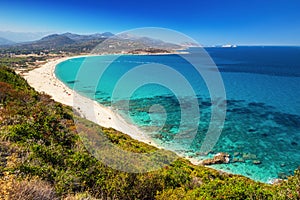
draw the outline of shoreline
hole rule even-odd
[[[70,88],[58,79],[55,75],[55,69],[58,64],[65,61],[70,59],[77,58],[97,56],[102,56],[100,55],[78,55],[80,56],[75,56],[55,58],[48,60],[46,64],[41,64],[36,68],[32,70],[22,74],[22,75],[33,88],[39,92],[43,92],[51,96],[53,100],[72,107],[74,111],[80,114],[80,116],[101,126],[107,128],[112,128],[125,134],[139,141],[153,146],[157,148],[162,149],[163,147],[157,144],[149,137],[145,134],[135,125],[127,122],[121,115],[114,111],[110,108],[103,105],[96,101],[90,99],[79,94]],[[198,165],[202,163],[202,160],[178,153],[173,151],[175,153],[180,157],[184,158],[191,162],[194,165]],[[223,173],[234,174],[230,172],[219,169],[217,169],[212,166],[204,166],[212,169],[219,171]],[[253,178],[250,179],[254,180]]]
[[[59,58],[55,58],[50,60],[46,63],[28,72],[21,74],[33,88],[39,92],[43,92],[51,96],[52,99],[63,104],[70,106],[84,118],[106,128],[113,128],[121,132],[126,134],[135,139],[158,148],[162,148],[157,145],[146,135],[134,125],[130,124],[117,113],[95,101],[81,95],[71,89],[58,79],[55,75],[55,69],[58,64],[67,60],[75,58],[94,56],[98,55],[79,55],[81,56],[76,56]]]
[[[98,56],[102,56],[100,55],[89,54],[89,55],[68,56],[66,57],[52,58],[44,64],[39,65],[38,67],[34,69],[22,74],[22,75],[33,88],[39,92],[43,92],[51,96],[52,99],[63,104],[70,106],[84,118],[106,128],[112,128],[125,134],[139,141],[153,146],[157,148],[162,149],[163,147],[157,144],[149,137],[141,131],[138,127],[133,124],[128,123],[121,115],[115,112],[108,107],[102,105],[98,102],[90,99],[79,94],[71,89],[57,78],[55,74],[55,69],[58,64],[67,60],[75,58],[89,57]],[[194,165],[199,165],[202,161],[195,158],[191,158],[185,155],[172,151],[180,157],[184,158],[188,160]],[[74,98],[76,98],[76,105],[74,105]],[[207,167],[211,168],[210,166]]]

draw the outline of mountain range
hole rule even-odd
[[[181,46],[175,44],[164,42],[164,41],[147,37],[142,37],[134,35],[126,34],[115,35],[109,32],[99,33],[87,35],[81,35],[67,32],[69,33],[58,34],[54,34],[48,35],[38,40],[29,42],[15,43],[4,38],[0,41],[0,45],[2,45],[2,49],[11,50],[17,50],[21,53],[25,53],[45,51],[52,52],[64,51],[76,53],[82,53],[89,52],[93,51],[93,53],[120,53],[126,51],[128,52],[134,50],[139,49],[143,49],[152,48],[157,49],[172,50],[181,48]],[[100,42],[101,44],[99,48]]]
[[[67,32],[67,33],[62,34],[60,35],[65,36],[75,41],[86,41],[94,39],[105,38],[107,38],[113,36],[115,35],[109,32],[105,32],[100,34],[101,33],[97,33],[89,35],[83,35],[75,34]]]
[[[15,42],[12,41],[5,38],[0,37],[0,45],[11,45],[15,43]]]
[[[0,31],[0,37],[12,41],[16,43],[32,41],[35,41],[40,39],[52,33],[50,32],[22,32],[4,31]]]

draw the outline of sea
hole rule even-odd
[[[219,152],[224,152],[230,155],[230,163],[211,165],[216,169],[245,176],[257,181],[269,183],[278,178],[285,178],[293,173],[300,165],[300,47],[268,46],[239,46],[235,48],[212,47],[206,48],[190,48],[186,50],[189,54],[147,55],[108,55],[73,58],[60,63],[56,66],[55,73],[58,78],[69,87],[81,94],[100,103],[118,113],[130,123],[136,125],[160,146],[176,152],[181,155],[197,160],[201,160],[212,157]],[[207,138],[209,128],[214,122],[221,134],[213,134],[210,151],[201,152],[201,148]],[[223,115],[224,121],[215,123],[213,115]],[[218,106],[222,111],[218,112]]]

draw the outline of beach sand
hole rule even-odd
[[[72,107],[83,117],[101,126],[108,128],[113,128],[132,137],[132,138],[151,145],[158,147],[150,138],[135,126],[127,122],[118,114],[114,112],[107,107],[103,106],[97,102],[87,98],[80,95],[63,84],[60,80],[56,78],[54,71],[57,64],[64,61],[76,57],[65,57],[63,58],[57,58],[49,60],[46,64],[40,66],[40,67],[23,74],[23,76],[33,88],[39,92],[43,92],[51,96],[53,100]],[[83,57],[81,56],[75,56],[78,57]]]
[[[22,73],[22,75],[28,82],[33,88],[39,92],[43,92],[51,96],[53,100],[72,107],[78,113],[84,118],[97,124],[103,127],[112,128],[128,135],[134,139],[159,148],[163,148],[157,145],[154,141],[136,126],[127,122],[127,121],[118,114],[113,111],[108,107],[103,106],[97,102],[85,97],[80,95],[75,91],[70,89],[55,76],[55,68],[57,64],[64,61],[72,58],[81,57],[87,57],[85,56],[76,56],[74,57],[68,57],[51,59],[46,63],[37,68],[26,73]],[[184,155],[179,154],[176,152],[178,156],[183,157],[187,159],[196,166],[202,162],[198,159],[188,157]]]

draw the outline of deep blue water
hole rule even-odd
[[[244,175],[253,179],[265,182],[290,175],[300,164],[300,47],[238,47],[236,48],[206,48],[206,50],[216,64],[223,80],[226,93],[226,120],[220,137],[213,149],[204,157],[210,157],[218,152],[228,152],[231,157],[231,163],[224,165],[216,165],[212,167],[235,173]],[[83,58],[76,58],[60,63],[56,69],[56,76],[70,87],[82,94],[116,110],[131,122],[137,125],[144,131],[149,131],[149,135],[159,144],[167,148],[190,157],[202,159],[204,155],[199,151],[210,123],[211,113],[215,105],[210,96],[208,88],[202,77],[191,65],[187,60],[178,55],[154,55],[144,56],[124,55],[117,58],[113,56],[102,56]],[[204,70],[216,73],[215,70],[197,48],[190,48],[190,54],[184,56],[189,60],[196,59]],[[195,110],[192,104],[195,100],[199,104],[200,120],[193,114]],[[193,129],[195,122],[198,129],[195,135],[188,135]],[[185,81],[190,84],[195,96],[190,93]],[[180,77],[173,70],[184,76],[184,81],[180,81]],[[145,67],[140,71],[134,69],[139,66]],[[129,109],[127,112],[125,103],[129,103]],[[161,65],[155,65],[151,63],[158,63]],[[132,87],[132,91],[126,90]],[[167,66],[171,68],[162,67]]]

